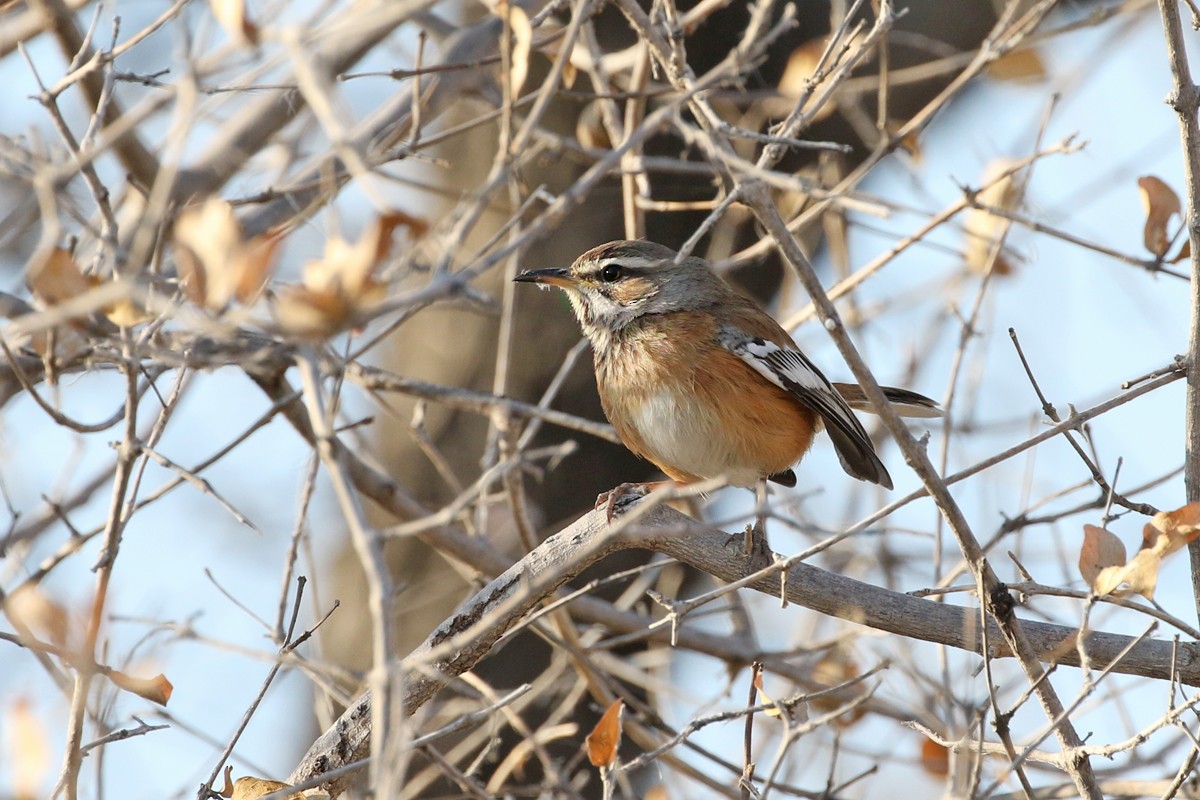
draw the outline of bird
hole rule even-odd
[[[892,490],[893,481],[853,409],[872,410],[861,386],[830,382],[770,315],[723,280],[704,259],[692,255],[679,259],[675,250],[650,241],[617,240],[588,250],[569,267],[521,271],[513,280],[562,289],[593,351],[596,382],[604,413],[627,449],[656,465],[670,480],[683,485],[723,475],[731,485],[757,489],[765,502],[766,481],[791,487],[798,483],[794,469],[822,429],[828,432],[844,472],[855,478]],[[884,394],[899,414],[917,417],[936,417],[942,414],[935,400],[908,390],[884,387]],[[661,483],[624,484],[612,492],[638,495]],[[611,522],[616,499],[611,492],[601,495]]]

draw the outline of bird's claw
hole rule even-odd
[[[622,483],[611,490],[598,495],[594,507],[597,511],[604,508],[607,522],[611,524],[616,515],[623,512],[626,507],[649,494],[652,484],[642,483]]]
[[[725,546],[729,546],[740,542],[743,555],[750,561],[750,571],[756,571],[770,565],[773,561],[773,555],[766,536],[765,522],[761,517],[752,525],[747,525],[741,540],[735,535],[731,535]]]

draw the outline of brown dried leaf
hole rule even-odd
[[[1172,216],[1181,213],[1181,204],[1176,192],[1156,176],[1141,176],[1137,181],[1146,213],[1146,220],[1144,230],[1144,246],[1157,258],[1164,258],[1170,245],[1170,238],[1167,232],[1167,227]]]
[[[1033,83],[1045,79],[1047,73],[1045,65],[1037,49],[1030,47],[1012,51],[991,62],[987,69],[989,76],[997,80],[1021,83]]]
[[[1191,255],[1191,250],[1190,239],[1184,239],[1181,247],[1176,256],[1169,260],[1169,263],[1176,264],[1186,259],[1190,259]]]
[[[1142,549],[1126,564],[1119,566],[1110,566],[1100,571],[1093,586],[1094,593],[1101,596],[1111,594],[1115,596],[1125,596],[1132,593],[1138,593],[1149,599],[1153,598],[1158,576],[1158,571],[1162,563],[1162,556],[1153,549]]]
[[[5,614],[19,630],[26,630],[41,638],[60,646],[66,646],[71,639],[72,627],[71,615],[65,606],[49,597],[36,585],[25,584],[7,596],[3,603]]]
[[[576,119],[576,138],[584,147],[598,149],[607,150],[612,148],[612,141],[603,122],[600,101],[593,101],[586,104]]]
[[[828,37],[817,37],[806,42],[792,51],[778,86],[778,91],[785,97],[796,100],[810,90],[810,83],[816,76],[821,57],[827,47]],[[830,116],[837,108],[836,102],[828,99],[814,116],[813,121],[820,121]],[[805,104],[806,108],[816,92],[812,92]],[[827,62],[826,67],[832,62]]]
[[[97,276],[83,274],[70,252],[63,248],[55,247],[35,253],[26,266],[26,282],[34,296],[47,305],[53,306],[83,294],[101,283],[101,279]]]
[[[1092,587],[1098,595],[1138,593],[1151,600],[1155,591],[1159,569],[1166,558],[1200,536],[1200,502],[1194,502],[1173,511],[1157,513],[1144,528],[1142,547],[1125,566],[1114,566],[1101,570]]]
[[[1157,513],[1143,529],[1143,547],[1156,549],[1164,557],[1177,551],[1193,540],[1200,536],[1200,502],[1194,502],[1173,511]]]
[[[154,318],[146,309],[128,298],[106,306],[103,310],[105,317],[114,324],[123,327],[132,327],[146,322]]]
[[[914,129],[909,131],[901,137],[898,143],[899,148],[908,154],[914,165],[920,165],[923,161],[923,150],[920,143],[918,130]]]
[[[107,671],[108,678],[120,688],[138,695],[146,699],[164,706],[167,705],[173,691],[173,684],[161,673],[151,678],[136,678],[116,669]]]
[[[827,38],[817,37],[806,42],[793,50],[789,57],[778,87],[781,94],[793,99],[798,99],[806,89],[806,84],[815,76],[820,58],[826,48]]]
[[[1117,536],[1109,531],[1092,525],[1084,525],[1084,540],[1081,546],[1078,563],[1080,574],[1091,588],[1095,591],[1097,578],[1104,569],[1115,566],[1123,566],[1127,561],[1126,547]]]
[[[616,761],[622,730],[621,719],[623,708],[623,701],[618,698],[607,709],[585,740],[586,748],[591,765],[602,768],[611,767]]]
[[[811,669],[811,678],[817,684],[824,687],[836,687],[859,676],[862,672],[853,657],[841,649],[829,650]],[[854,687],[848,687],[826,693],[809,701],[814,708],[826,713],[834,711],[852,701],[858,696],[858,690]],[[865,710],[861,705],[838,717],[839,724],[848,725],[853,724],[865,714]]]
[[[276,791],[291,788],[290,784],[272,780],[246,776],[238,779],[234,784],[232,794],[232,800],[255,800]],[[288,800],[304,800],[304,793],[297,792],[288,796]]]
[[[182,211],[175,223],[174,236],[177,267],[181,282],[190,299],[214,311],[222,311],[234,298],[245,305],[252,302],[265,286],[282,233],[265,234],[246,240],[229,204],[215,196]]]
[[[244,0],[210,0],[210,5],[214,16],[231,40],[245,46],[258,45],[260,37],[258,28],[249,18],[246,11]]]
[[[399,211],[386,214],[374,220],[353,245],[337,236],[329,239],[322,259],[310,262],[305,266],[303,287],[288,287],[278,293],[275,314],[282,328],[296,336],[320,338],[331,335],[353,324],[361,316],[380,304],[386,298],[386,287],[375,279],[374,272],[390,254],[394,231],[399,227],[405,227],[416,237],[424,236],[428,229],[428,222]]]
[[[966,265],[974,272],[982,274],[988,269],[991,254],[1007,224],[1007,220],[981,208],[971,208],[965,216],[964,227],[967,235],[966,248]],[[1016,172],[1010,172],[1015,162],[1008,159],[998,159],[991,162],[985,167],[981,189],[975,198],[980,204],[1011,212],[1019,199],[1015,182]],[[991,268],[994,275],[1009,275],[1013,270],[1011,252],[1005,247],[998,255]]]
[[[768,695],[763,686],[763,680],[761,672],[754,675],[753,684],[761,696],[762,703],[765,707],[764,714],[769,717],[778,718],[782,718],[784,715],[783,709]]]
[[[944,777],[948,775],[950,770],[950,754],[948,748],[932,739],[925,738],[922,743],[920,760],[922,768],[928,773],[937,777]]]

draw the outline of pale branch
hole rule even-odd
[[[1167,100],[1179,118],[1186,196],[1184,221],[1190,247],[1191,283],[1191,316],[1187,355],[1188,375],[1185,399],[1185,492],[1189,502],[1200,500],[1200,367],[1200,232],[1200,108],[1200,89],[1191,76],[1177,0],[1159,0],[1172,78],[1172,91]],[[1194,598],[1200,615],[1200,542],[1193,541],[1188,544]]]
[[[411,714],[430,700],[442,687],[486,657],[503,634],[567,581],[612,552],[633,548],[663,553],[723,581],[739,581],[755,573],[754,562],[730,545],[730,536],[661,505],[647,510],[636,525],[608,526],[602,512],[592,512],[553,535],[468,600],[430,634],[426,641],[401,661],[405,710]],[[920,599],[800,563],[790,567],[784,580],[769,566],[747,585],[772,597],[779,596],[782,582],[788,602],[851,622],[912,639],[942,644],[997,660],[1015,655],[995,621],[988,619],[986,631],[980,628],[979,610]],[[1200,686],[1200,645],[1151,639],[1135,643],[1134,637],[1092,631],[1079,643],[1079,631],[1071,627],[1021,620],[1025,640],[1041,663],[1079,667],[1082,649],[1092,668],[1109,668],[1115,672]],[[303,781],[362,758],[370,752],[371,695],[366,692],[314,743],[291,776],[290,783]],[[329,789],[335,795],[347,788],[343,778]]]

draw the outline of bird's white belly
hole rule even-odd
[[[744,462],[717,414],[688,397],[665,391],[650,396],[641,403],[632,416],[632,423],[648,452],[655,461],[671,465],[684,472],[704,478],[726,476],[732,485],[752,487],[761,476],[755,466]]]

